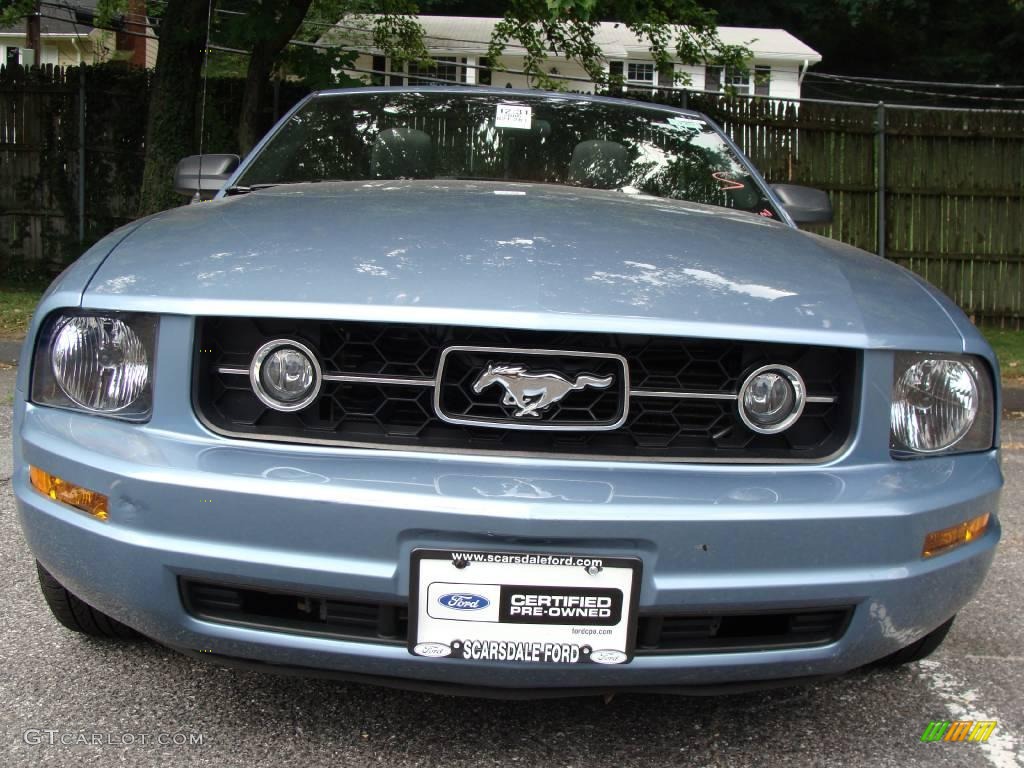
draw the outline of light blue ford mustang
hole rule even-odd
[[[827,197],[797,186],[769,186],[717,127],[697,113],[605,98],[448,87],[323,92],[302,101],[245,160],[216,154],[181,161],[175,184],[205,201],[137,221],[103,238],[53,283],[36,313],[18,375],[13,486],[45,598],[62,625],[91,635],[142,635],[217,662],[480,695],[566,695],[626,689],[707,692],[826,677],[879,661],[896,664],[922,658],[936,648],[989,569],[999,536],[998,368],[991,350],[957,306],[918,277],[870,254],[795,228],[830,216]]]

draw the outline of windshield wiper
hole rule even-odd
[[[276,186],[279,184],[273,183],[260,183],[262,184],[242,185],[234,185],[225,189],[224,192],[226,196],[245,194],[258,190]]]

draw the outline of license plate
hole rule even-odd
[[[409,651],[414,655],[431,658],[529,663],[578,664],[583,663],[620,664],[629,662],[633,655],[641,562],[638,558],[582,556],[554,554],[417,549],[412,552]]]

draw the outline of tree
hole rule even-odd
[[[401,62],[428,59],[416,13],[440,0],[214,0],[165,0],[158,30],[160,45],[150,96],[140,213],[151,213],[180,202],[170,187],[176,161],[196,151],[198,134],[196,119],[209,17],[213,10],[212,29],[218,44],[237,48],[249,55],[238,132],[241,152],[247,152],[266,128],[262,121],[270,77],[280,67],[313,61],[306,51],[305,57],[293,54],[293,43],[314,40],[345,14],[374,14],[368,24],[374,45]],[[661,71],[667,71],[673,53],[684,62],[708,62],[742,66],[746,56],[744,48],[723,45],[715,30],[715,16],[694,0],[511,0],[491,42],[492,60],[498,60],[505,47],[515,38],[527,49],[526,70],[537,86],[559,87],[542,68],[550,50],[579,61],[597,82],[607,81],[595,37],[599,19],[617,19],[648,42]],[[0,20],[11,22],[32,12],[36,0],[0,0],[7,3]],[[99,0],[98,27],[125,9],[128,0]],[[342,62],[344,53],[330,51],[318,58],[323,65]],[[675,35],[673,24],[687,24],[686,34]],[[303,28],[312,14],[320,20],[310,29]]]
[[[491,61],[498,61],[504,48],[514,39],[526,47],[525,71],[537,86],[558,89],[563,83],[550,77],[543,67],[549,48],[580,62],[595,81],[604,83],[608,78],[602,66],[602,53],[595,41],[598,20],[609,18],[619,20],[649,43],[660,72],[670,71],[673,55],[685,63],[707,62],[743,68],[750,53],[743,47],[724,45],[717,35],[714,14],[691,0],[511,0],[491,42]],[[306,27],[311,24],[313,40],[344,15],[352,25],[363,24],[375,47],[386,52],[394,62],[426,60],[429,54],[423,44],[423,31],[414,16],[434,0],[315,0],[251,0],[233,5],[227,0],[227,6],[238,22],[218,24],[218,39],[223,31],[230,45],[250,52],[238,132],[240,153],[247,153],[268,127],[262,122],[271,74],[283,64],[289,44],[302,37]],[[674,24],[687,26],[686,34],[675,34]],[[319,21],[307,19],[310,9]]]
[[[312,57],[308,46],[305,51],[290,44],[304,42],[312,44],[324,31],[345,14],[363,14],[375,9],[378,13],[369,30],[375,42],[394,56],[416,58],[427,55],[422,43],[422,30],[412,17],[417,10],[416,4],[402,0],[388,0],[384,3],[367,0],[251,0],[233,2],[221,3],[228,12],[224,19],[218,19],[217,33],[227,46],[245,50],[249,54],[238,129],[239,151],[246,154],[269,127],[264,120],[271,76],[275,71],[288,70],[308,81],[312,77],[322,82],[326,73],[350,63],[356,54],[346,57],[343,51],[319,51]]]
[[[261,109],[266,100],[270,77],[278,57],[295,34],[309,10],[312,0],[267,0],[256,4],[251,14],[255,17],[251,23],[254,28],[266,26],[266,32],[253,36],[240,113],[238,137],[240,154],[246,154],[256,144],[263,132],[260,120]]]
[[[496,26],[489,52],[492,61],[497,61],[509,43],[516,39],[525,50],[523,67],[531,82],[540,88],[557,89],[562,87],[561,81],[551,78],[543,66],[551,52],[578,62],[595,82],[607,82],[612,78],[604,69],[601,50],[596,41],[599,20],[617,20],[648,44],[659,73],[672,73],[674,57],[685,64],[710,63],[744,70],[751,54],[744,46],[725,45],[717,34],[716,15],[695,0],[511,0],[501,22]],[[686,75],[676,75],[674,79],[689,84]]]
[[[183,157],[195,153],[198,142],[197,121],[197,106],[200,89],[209,5],[207,0],[169,0],[160,25],[160,43],[149,96],[144,172],[140,201],[140,214],[145,215],[179,204],[181,200],[172,189],[171,182],[176,164]]]
[[[992,0],[982,3],[960,0],[761,0],[757,4],[744,0],[707,0],[707,4],[718,11],[721,24],[785,28],[821,53],[824,61],[817,68],[829,73],[951,82],[1024,83],[1024,12],[1022,0]],[[822,91],[816,82],[808,95],[841,97],[854,95],[836,85]],[[877,91],[864,98],[907,101],[913,94]]]
[[[139,214],[146,215],[178,204],[182,201],[172,190],[171,182],[175,166],[179,159],[196,151],[197,141],[197,105],[206,37],[209,0],[168,0],[159,25],[159,48],[149,96],[144,168]],[[109,28],[127,5],[127,0],[98,0],[95,23],[98,28]],[[11,24],[35,11],[36,0],[10,0],[0,15],[0,23]]]

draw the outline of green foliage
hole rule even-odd
[[[221,46],[249,53],[243,68],[243,54],[205,56],[207,76],[246,74],[238,135],[240,149],[247,152],[263,130],[269,78],[296,78],[315,88],[354,84],[347,76],[335,74],[354,61],[355,52],[343,47],[331,51],[290,43],[294,40],[312,42],[341,17],[373,13],[368,32],[374,46],[386,52],[395,62],[428,60],[429,56],[416,15],[436,0],[218,0],[208,35]],[[491,42],[491,58],[496,61],[509,42],[516,39],[526,47],[525,69],[536,86],[558,88],[543,67],[550,51],[578,61],[596,82],[607,82],[602,53],[595,39],[598,19],[616,18],[648,43],[660,71],[670,71],[673,54],[685,62],[707,61],[742,67],[748,53],[742,48],[723,45],[715,30],[714,15],[694,0],[512,0]],[[154,81],[143,184],[142,212],[154,211],[176,202],[166,180],[176,159],[196,148],[187,128],[193,121],[200,77],[198,40],[206,34],[206,4],[191,0],[167,0],[161,5],[160,50]],[[127,8],[127,0],[98,0],[96,22],[105,27]],[[19,19],[32,10],[35,0],[2,0],[2,18]],[[686,24],[689,32],[675,36],[669,24]]]
[[[980,3],[963,0],[758,0],[705,0],[705,4],[717,11],[722,25],[782,27],[822,53],[823,61],[816,69],[832,73],[954,82],[1024,83],[1024,3],[1020,0],[992,0]],[[857,95],[841,87],[822,88],[818,82],[804,81],[805,95],[841,98]],[[907,93],[876,91],[859,95],[867,99],[907,100]],[[935,102],[950,105],[948,100]]]
[[[23,338],[27,330],[32,314],[49,280],[45,278],[30,277],[26,279],[8,278],[0,279],[0,338]]]
[[[405,0],[387,0],[383,3],[370,0],[313,0],[305,16],[296,19],[284,13],[295,0],[219,0],[215,23],[212,36],[222,46],[249,51],[273,39],[314,43],[341,18],[370,14],[378,14],[365,30],[375,45],[385,50],[397,60],[416,60],[425,58],[428,54],[422,42],[423,30],[413,16],[419,11],[419,4]],[[344,48],[330,49],[292,44],[284,46],[277,56],[273,70],[278,76],[293,76],[316,83],[315,87],[327,87],[353,83],[348,77],[332,77],[330,71],[352,63],[357,54]]]
[[[244,77],[247,69],[249,58],[247,54],[214,49],[209,51],[206,62],[206,74],[208,78]]]
[[[0,67],[0,89],[24,109],[18,135],[26,148],[19,163],[0,163],[0,187],[7,190],[0,243],[0,278],[44,284],[100,237],[139,216],[147,135],[147,105],[153,86],[153,73],[115,63],[79,68],[44,68]],[[209,152],[238,152],[238,117],[244,80],[238,77],[209,79],[203,148]],[[85,147],[85,217],[84,240],[78,240],[79,131],[79,97],[84,79],[86,104]],[[272,121],[309,93],[304,85],[289,81],[278,83],[266,108],[266,122]],[[171,193],[159,199],[167,206],[183,204],[187,199]],[[170,188],[171,174],[169,169],[159,177],[161,191]]]
[[[327,50],[303,46],[293,46],[285,49],[279,57],[277,71],[284,76],[296,76],[308,89],[313,90],[341,87],[353,87],[363,84],[360,80],[353,79],[344,73],[343,68],[353,65],[358,54],[353,51],[341,49]]]
[[[35,6],[35,0],[0,0],[0,26],[5,27],[14,26],[22,22],[25,16],[32,12]]]
[[[281,24],[292,0],[219,0],[213,22],[211,37],[224,46],[250,51],[256,44],[279,35],[281,31]]]
[[[1020,385],[1020,379],[1024,379],[1024,331],[993,328],[982,328],[983,333],[998,357],[1003,380],[1017,380],[1015,384]]]
[[[374,46],[387,52],[397,62],[425,60],[429,54],[423,42],[423,28],[410,13],[381,15],[373,21],[372,36]]]
[[[599,20],[616,20],[649,44],[651,53],[659,72],[671,72],[674,59],[690,64],[706,62],[745,70],[751,53],[744,47],[723,44],[717,32],[715,14],[694,0],[531,0],[512,0],[503,18],[495,28],[489,52],[492,61],[497,61],[510,43],[516,41],[524,47],[524,69],[533,84],[541,88],[556,89],[564,87],[561,82],[550,77],[543,66],[551,54],[575,60],[595,82],[609,84],[613,79],[603,70],[604,59],[596,38]],[[686,32],[677,33],[674,25],[686,26]],[[678,75],[677,80],[687,83],[685,76]]]
[[[12,223],[0,236],[0,275],[30,281],[53,276],[82,252],[83,247],[136,216],[141,178],[146,109],[125,109],[126,103],[140,98],[144,105],[149,86],[149,72],[113,64],[77,69],[0,67],[0,84],[9,102],[18,104],[24,119],[19,124],[19,140],[26,148],[23,162],[0,164],[1,185],[14,191],[18,209],[29,213],[9,212],[3,221]],[[78,191],[81,172],[78,137],[80,132],[80,98],[84,90],[86,107],[84,184],[86,211],[83,242],[78,239]]]
[[[244,77],[234,76],[210,77],[207,83],[207,93],[203,137],[203,151],[207,153],[239,153],[239,125],[238,116],[245,82]],[[271,88],[271,97],[263,108],[260,121],[269,126],[311,90],[307,84],[294,81],[275,81]],[[185,202],[185,198],[178,198],[178,204]]]
[[[368,2],[361,0],[316,0],[321,5],[316,22],[307,19],[302,29],[313,30],[315,40],[326,34],[330,38],[334,38],[336,45],[344,50],[354,38],[383,51],[397,64],[428,61],[430,55],[423,41],[424,30],[417,20],[416,15],[430,6],[432,0],[417,3],[409,0],[389,0],[385,2]],[[345,32],[331,35],[328,31],[342,17],[347,28]],[[324,3],[331,6],[330,10],[323,8]],[[352,51],[353,60],[358,54]]]
[[[0,0],[0,26],[13,26],[19,24],[25,17],[33,12],[38,0]],[[127,0],[98,0],[96,6],[96,18],[98,26],[106,26],[127,9]]]
[[[127,0],[98,0],[96,7],[96,17],[99,24],[105,26],[117,16],[127,10],[128,3]]]

